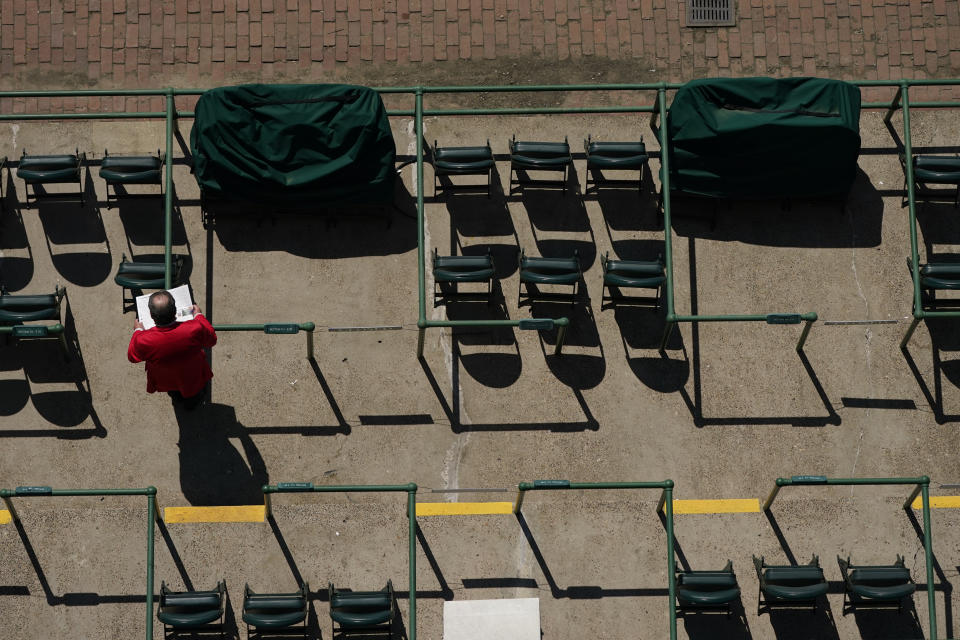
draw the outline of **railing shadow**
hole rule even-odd
[[[802,350],[796,353],[826,412],[826,416],[753,416],[731,417],[708,417],[703,415],[702,373],[699,323],[693,322],[691,326],[691,366],[693,382],[693,398],[681,389],[681,395],[697,427],[714,426],[750,425],[760,426],[769,425],[775,426],[820,427],[841,424],[841,418],[835,410],[807,356]],[[690,271],[691,311],[692,315],[698,315],[697,288],[696,247],[694,237],[689,237],[688,244]]]
[[[667,596],[670,591],[666,588],[604,588],[600,586],[583,585],[560,587],[551,572],[522,512],[515,513],[515,515],[522,532],[549,587],[553,598],[558,599],[564,598],[571,599],[597,599],[609,597],[630,597]]]

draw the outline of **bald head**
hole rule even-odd
[[[172,295],[166,291],[159,291],[152,294],[148,301],[148,307],[151,315],[156,325],[161,326],[172,324],[175,320],[176,316],[176,306]]]

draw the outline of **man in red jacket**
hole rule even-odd
[[[203,349],[214,346],[218,340],[213,328],[197,306],[193,306],[194,319],[182,322],[176,322],[176,307],[173,297],[166,291],[159,291],[150,296],[148,306],[156,326],[146,331],[140,321],[135,321],[135,330],[128,347],[128,360],[133,363],[144,362],[147,374],[147,392],[167,391],[175,403],[182,403],[185,408],[192,409],[198,406],[202,400],[207,383],[213,376]]]

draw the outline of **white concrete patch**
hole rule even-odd
[[[538,598],[521,598],[517,599],[450,601],[444,602],[443,631],[443,640],[540,640],[541,634]]]

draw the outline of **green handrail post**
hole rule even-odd
[[[314,331],[316,327],[315,323],[311,322],[307,322],[300,325],[300,328],[306,332],[307,336],[307,360],[314,360]]]
[[[902,81],[898,94],[902,94],[902,100],[904,135],[904,166],[906,174],[911,262],[911,274],[913,282],[913,321],[900,343],[901,349],[906,349],[919,321],[924,318],[924,311],[922,307],[919,268],[919,255],[917,231],[916,206],[910,115],[909,86],[908,81]]]
[[[426,325],[425,280],[425,251],[424,246],[425,238],[423,168],[423,87],[417,86],[415,92],[415,120],[417,180],[416,190],[417,194],[418,260],[418,334],[417,357],[422,359]]]
[[[776,498],[780,491],[783,485],[788,482],[783,478],[777,478],[775,485],[772,491],[771,491],[763,505],[762,510],[765,512],[770,510],[773,502]]]
[[[525,482],[520,482],[518,485],[517,497],[514,504],[513,513],[515,514],[519,514],[521,510],[526,491],[532,488],[533,484]]]
[[[416,640],[416,521],[416,499],[417,485],[411,483],[407,496],[408,534],[409,556],[408,572],[409,590],[409,640]]]
[[[802,316],[802,319],[805,320],[805,325],[800,337],[796,346],[796,350],[798,353],[803,351],[803,348],[811,330],[813,324],[817,319],[818,317],[816,313],[811,312]]]
[[[661,501],[665,505],[666,511],[665,515],[668,552],[668,595],[670,603],[670,627],[669,634],[670,640],[676,640],[677,634],[677,620],[675,590],[675,582],[676,578],[673,511],[673,501],[672,497],[673,485],[672,480],[667,480],[663,489]]]
[[[661,83],[658,89],[658,102],[661,125],[656,131],[660,147],[661,177],[661,202],[663,209],[664,238],[665,275],[666,279],[665,288],[667,325],[661,345],[663,351],[672,331],[671,318],[675,316],[674,297],[672,240],[671,195],[670,160],[667,124],[666,84]]]
[[[922,500],[925,556],[929,623],[930,628],[929,635],[930,640],[937,640],[937,629],[933,561],[930,509],[929,504],[929,477],[923,476],[924,481],[920,484]]]
[[[173,88],[167,88],[166,93],[166,142],[165,175],[164,214],[164,286],[166,290],[172,288],[172,237],[173,183],[172,173],[173,169],[173,131],[176,114],[174,92]]]
[[[554,325],[558,327],[557,342],[555,348],[554,354],[558,356],[562,356],[562,351],[568,326],[571,323],[567,317],[563,317],[554,320]]]
[[[912,505],[914,501],[920,492],[922,488],[922,484],[918,483],[908,497],[904,504],[904,509],[908,510],[912,509]]]
[[[156,498],[157,491],[155,487],[151,486],[147,488],[148,514],[146,584],[146,640],[153,640],[153,610],[154,588],[154,533],[155,522],[159,517]]]

